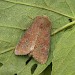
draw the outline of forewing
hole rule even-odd
[[[18,55],[25,55],[31,52],[34,48],[37,37],[37,36],[39,32],[39,28],[37,24],[37,19],[36,17],[32,25],[25,33],[20,40],[18,44],[15,49],[15,54]]]
[[[38,19],[39,25],[38,23],[39,29],[39,33],[36,41],[35,44],[34,50],[29,54],[32,55],[34,59],[38,61],[38,62],[42,64],[46,63],[46,62],[48,58],[49,51],[50,45],[50,34],[51,26],[50,22],[47,17],[38,17]]]

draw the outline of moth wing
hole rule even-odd
[[[49,18],[43,17],[42,17],[40,21],[41,21],[39,27],[39,32],[35,45],[34,50],[29,54],[33,56],[32,57],[40,63],[42,64],[46,63],[47,59],[48,59],[48,55],[50,46],[50,27],[51,29],[50,23],[48,19]]]
[[[49,48],[50,42],[50,29],[51,27],[50,22],[46,16],[43,17],[39,16],[35,18],[34,22],[30,28],[26,31],[23,37],[22,37],[15,50],[15,54],[18,55],[24,55],[28,54],[33,56],[33,58],[42,64],[46,63],[46,62],[48,58],[49,49],[50,47]]]
[[[18,55],[25,55],[31,52],[34,48],[37,36],[37,35],[39,31],[39,29],[36,23],[37,23],[37,19],[35,19],[34,22],[30,28],[25,32],[24,36],[23,36],[18,44],[15,49],[15,54]]]

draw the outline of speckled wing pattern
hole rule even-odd
[[[42,64],[46,63],[47,59],[48,59],[48,55],[50,46],[50,35],[51,25],[50,21],[49,21],[47,16],[37,16],[34,21],[32,25],[30,27],[25,33],[22,38],[21,38],[19,43],[18,44],[15,49],[15,54],[18,55],[25,55],[29,54],[30,55],[36,60],[40,63]]]

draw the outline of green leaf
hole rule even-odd
[[[39,75],[51,75],[52,68],[52,64],[51,64]]]
[[[53,68],[52,75],[74,75],[75,73],[75,27],[73,30],[67,31],[64,33],[62,37],[59,41],[56,46],[56,49],[54,51],[53,56],[54,54],[53,63]]]
[[[65,29],[66,31],[65,32],[60,39],[56,45],[55,49],[53,53],[53,62],[52,60],[53,64],[52,69],[53,67],[52,71],[52,75],[75,75],[75,49],[74,51],[75,47],[74,48],[75,44],[75,34],[74,36],[75,32],[75,26],[74,28],[72,27],[73,28],[70,27],[68,28],[71,28],[70,30],[67,28]],[[75,16],[75,12],[74,8],[75,8],[74,2],[75,2],[74,0],[70,1],[71,0],[66,0],[66,2],[68,5],[72,13],[73,17]],[[73,24],[74,26],[75,24],[75,23]],[[72,23],[75,21],[71,22]]]
[[[63,31],[59,33],[58,34],[51,37],[51,47],[48,60],[46,64],[40,64],[33,59],[30,60],[28,64],[26,64],[29,58],[28,56],[17,56],[14,54],[14,50],[17,44],[21,37],[24,33],[27,28],[31,25],[34,18],[39,15],[41,16],[46,15],[48,16],[52,23],[52,32],[61,27],[62,26],[66,26],[64,25],[69,24],[69,20],[68,20],[69,18],[74,19],[74,7],[73,8],[75,1],[73,0],[66,0],[66,3],[65,0],[0,0],[0,74],[3,75],[17,75],[15,74],[20,75],[38,75],[46,69],[51,62],[52,60],[52,52],[54,51],[55,47],[55,46],[61,37],[62,35],[65,31]],[[73,10],[71,10],[72,8]],[[74,3],[71,3],[72,2]]]

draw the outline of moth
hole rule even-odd
[[[24,35],[23,35],[15,49],[15,55],[27,55],[31,56],[37,61],[42,64],[46,63],[46,62],[48,58],[49,51],[50,47],[50,37],[51,23],[48,18],[47,16],[37,16],[34,20],[32,24],[27,31],[26,30]]]

